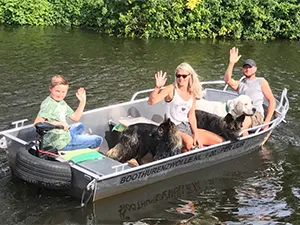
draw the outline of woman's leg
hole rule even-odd
[[[251,127],[252,123],[251,117],[250,116],[246,116],[243,122],[243,124],[241,130],[245,130]],[[247,132],[242,133],[242,136],[246,136],[250,134],[246,131]]]
[[[224,138],[223,138],[220,136],[212,132],[202,129],[198,129],[198,131],[200,138],[202,144],[205,145],[209,145],[218,144],[224,142]]]
[[[184,152],[190,151],[190,150],[193,146],[193,140],[192,136],[189,135],[183,132],[180,132],[181,137],[184,144],[184,148],[185,147],[183,151]]]

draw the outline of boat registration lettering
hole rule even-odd
[[[137,179],[139,179],[147,177],[161,172],[167,170],[177,167],[181,165],[187,164],[191,163],[195,161],[198,161],[204,158],[203,155],[204,154],[196,154],[198,155],[194,155],[179,159],[169,162],[166,164],[161,165],[145,170],[132,174],[125,176],[121,178],[120,183],[121,184],[133,181]]]
[[[206,152],[199,152],[198,154],[184,157],[173,161],[168,162],[168,163],[147,169],[136,173],[121,177],[120,180],[120,184],[122,184],[130,182],[156,174],[160,173],[167,170],[178,167],[183,165],[188,164],[205,159],[207,159],[211,157],[231,150],[234,149],[242,147],[244,145],[245,141],[240,141],[242,142],[237,142],[223,147],[218,149],[213,150]]]
[[[221,148],[210,151],[207,152],[205,156],[205,158],[209,158],[213,156],[218,155],[222,153],[227,152],[231,150],[243,147],[245,143],[245,141],[241,141],[239,142],[238,142],[225,146]]]

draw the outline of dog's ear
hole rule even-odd
[[[232,115],[229,113],[228,112],[224,119],[226,123],[226,124],[230,124],[234,119]]]
[[[231,100],[229,100],[227,101],[228,113],[230,113],[232,116],[234,113],[235,108],[236,102],[235,104],[235,99]]]
[[[157,129],[157,132],[160,137],[162,137],[164,133],[164,131],[163,127],[159,126]]]
[[[164,114],[164,118],[163,122],[165,122],[169,120],[169,119],[167,115],[168,114]]]
[[[236,119],[237,122],[242,124],[245,119],[246,115],[245,117],[245,114],[243,114],[237,118]]]

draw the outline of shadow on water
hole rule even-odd
[[[239,210],[243,195],[236,199],[236,191],[242,193],[241,189],[245,191],[244,182],[250,183],[252,180],[247,181],[247,179],[255,179],[259,170],[263,172],[272,161],[265,148],[265,153],[261,150],[250,153],[237,159],[221,163],[217,165],[195,172],[179,176],[132,191],[119,195],[98,201],[82,209],[60,210],[42,215],[35,223],[48,224],[63,224],[67,221],[73,224],[118,224],[127,222],[129,224],[171,224],[194,223],[195,221],[212,222],[209,224],[216,224],[227,219],[232,220],[232,216]],[[222,205],[222,209],[218,208]],[[223,207],[224,204],[228,206]]]

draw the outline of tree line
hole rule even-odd
[[[115,36],[121,36],[135,38],[153,38],[182,39],[219,38],[242,39],[254,40],[283,39],[299,40],[300,36],[300,0],[294,0],[182,0],[25,0],[0,0],[0,24],[8,26],[67,26],[87,28],[92,28],[102,33]]]

